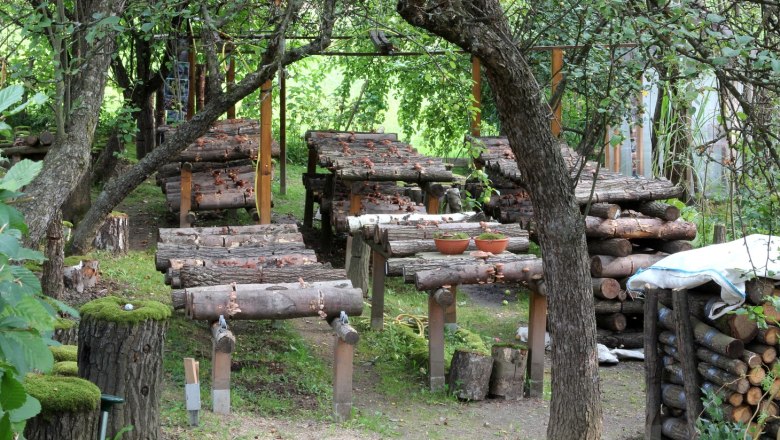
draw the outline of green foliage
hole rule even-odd
[[[53,375],[67,376],[71,376],[75,377],[78,376],[78,366],[76,361],[62,361],[60,362],[56,362],[53,367],[52,372]]]
[[[700,434],[700,438],[711,440],[748,440],[753,438],[745,432],[746,428],[744,424],[738,424],[726,421],[723,412],[723,401],[716,393],[709,389],[705,389],[703,400],[705,411],[708,418],[701,417],[697,419],[696,428]]]
[[[88,302],[81,307],[80,312],[83,317],[91,317],[97,320],[101,320],[127,324],[132,324],[148,320],[167,320],[171,315],[171,311],[170,306],[155,301],[147,300],[133,300],[112,296],[108,296]],[[133,307],[129,310],[124,309],[128,303]]]
[[[470,237],[467,233],[463,232],[449,232],[442,231],[434,233],[434,239],[445,240],[461,240],[470,239]]]
[[[59,330],[67,330],[72,328],[76,326],[76,321],[67,318],[57,317],[54,325],[54,329]]]
[[[480,234],[476,237],[476,239],[483,240],[502,240],[506,238],[506,235],[505,235],[501,233],[489,232],[485,232]]]
[[[78,347],[75,345],[62,345],[58,346],[54,346],[48,347],[52,353],[55,362],[73,361],[73,362],[77,361],[78,357]]]
[[[90,382],[81,378],[64,376],[33,374],[28,374],[24,381],[24,387],[26,391],[40,402],[43,414],[54,415],[65,412],[86,412],[98,409],[101,395],[99,388]]]

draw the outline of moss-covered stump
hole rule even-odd
[[[153,301],[135,301],[109,296],[86,303],[81,309],[81,320],[79,328],[79,355],[78,360],[79,376],[89,380],[99,386],[103,393],[123,397],[126,402],[112,410],[109,420],[108,433],[110,438],[127,425],[133,425],[134,429],[123,436],[123,440],[144,440],[160,438],[159,402],[162,391],[163,359],[163,348],[170,310],[169,306]]]
[[[78,356],[77,353],[78,347],[75,345],[63,345],[59,346],[54,346],[48,347],[52,353],[55,362],[73,361],[77,361]]]
[[[75,320],[59,317],[55,322],[53,339],[65,345],[73,345],[77,344],[78,336],[78,324]]]
[[[449,386],[457,398],[464,400],[484,400],[488,393],[493,360],[491,356],[479,351],[465,350],[455,350],[450,367]]]
[[[523,398],[528,352],[527,347],[518,345],[508,344],[497,344],[492,347],[491,351],[493,362],[489,392],[490,396],[512,400]]]
[[[61,362],[56,362],[52,369],[52,374],[62,376],[69,376],[78,377],[78,366],[76,361],[63,361]]]
[[[40,401],[42,410],[37,416],[27,422],[24,432],[25,437],[30,440],[76,440],[97,438],[99,431],[99,421],[100,391],[98,387],[88,381],[74,377],[36,375],[32,374],[26,377],[24,384],[26,391]]]

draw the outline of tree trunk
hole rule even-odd
[[[92,185],[104,182],[111,178],[119,162],[118,154],[124,151],[124,147],[117,131],[112,131],[105,146],[98,156],[92,167],[92,171],[90,180]]]
[[[46,255],[46,260],[43,264],[43,273],[41,281],[42,289],[44,294],[53,298],[60,298],[64,291],[64,281],[63,277],[64,267],[64,243],[62,217],[61,211],[57,211],[53,217],[47,229]]]
[[[98,438],[99,430],[99,423],[100,414],[98,410],[93,411],[73,412],[50,414],[39,414],[35,417],[27,421],[24,431],[25,438],[29,440],[72,440],[91,439]]]
[[[129,218],[127,214],[121,213],[111,213],[108,217],[95,238],[93,243],[95,248],[99,250],[107,250],[115,254],[126,254],[129,249]]]
[[[146,96],[139,97],[141,107],[136,116],[137,127],[136,140],[136,147],[137,159],[141,160],[147,154],[153,150],[155,146],[156,136],[155,124],[154,105],[155,95],[153,90],[149,90]]]
[[[160,415],[159,404],[163,389],[163,347],[168,321],[149,319],[134,323],[119,323],[101,320],[87,314],[82,317],[79,329],[79,345],[78,358],[79,376],[92,382],[98,386],[102,393],[115,395],[125,398],[125,403],[112,410],[108,423],[108,433],[111,437],[126,425],[133,425],[133,430],[121,438],[128,440],[152,440],[160,438]]]
[[[539,86],[524,56],[516,44],[498,0],[469,0],[461,2],[446,2],[415,0],[399,0],[397,8],[402,17],[413,25],[424,28],[458,45],[481,61],[491,88],[495,93],[500,120],[516,158],[522,158],[518,165],[532,199],[544,263],[545,282],[548,292],[553,292],[550,302],[549,324],[552,340],[568,342],[552,346],[552,397],[547,436],[550,440],[598,439],[602,437],[602,412],[596,344],[596,325],[584,228],[579,208],[572,190],[573,185],[558,145],[550,130],[549,109],[541,104]]]
[[[83,254],[87,252],[98,229],[108,214],[131,192],[170,158],[182,151],[198,138],[204,135],[212,124],[234,104],[258,89],[261,85],[275,76],[279,66],[285,66],[307,56],[311,53],[321,51],[330,44],[330,37],[335,19],[334,10],[334,0],[327,0],[323,6],[320,35],[304,46],[285,51],[282,55],[279,44],[270,44],[258,69],[247,75],[236,85],[224,93],[212,93],[206,107],[191,119],[178,127],[176,132],[124,174],[108,183],[94,202],[92,208],[77,226],[71,247],[73,253]],[[39,240],[48,221],[49,214],[36,236],[32,235],[31,242],[35,243]],[[58,161],[60,167],[72,169],[73,165],[66,160]],[[281,30],[286,29],[290,19],[280,20]],[[297,17],[292,12],[284,17]],[[290,4],[290,8],[296,8],[295,4]]]

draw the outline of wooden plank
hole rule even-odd
[[[373,260],[372,271],[372,288],[371,311],[371,330],[382,330],[384,319],[384,301],[385,279],[385,272],[386,258],[378,252],[374,251],[372,256]]]
[[[471,135],[476,137],[480,136],[481,120],[481,64],[479,58],[473,55],[471,59],[472,69],[472,100],[473,98],[472,106],[477,109],[473,115],[470,122],[471,130]]]
[[[340,422],[346,421],[350,418],[352,407],[352,383],[353,369],[354,345],[347,343],[337,336],[334,336],[334,343],[333,398],[333,409],[335,419]]]
[[[434,295],[430,294],[428,301],[428,309],[429,315],[428,319],[429,327],[429,384],[431,392],[439,392],[444,390],[445,386],[444,344],[444,308],[436,302]]]
[[[648,289],[644,303],[644,328],[645,378],[646,400],[645,438],[649,440],[661,440],[661,379],[663,368],[661,358],[658,354],[658,322],[656,318],[658,313],[658,295],[656,289]]]
[[[282,67],[279,71],[279,108],[280,130],[279,134],[280,158],[279,162],[280,170],[280,195],[286,195],[287,191],[286,166],[287,153],[286,150],[286,70]],[[281,47],[285,46],[284,39]]]
[[[189,162],[181,165],[181,191],[179,215],[179,219],[180,227],[187,228],[191,226],[188,215],[191,209],[192,197],[192,168]]]
[[[693,328],[689,320],[690,314],[686,289],[672,290],[673,310],[675,314],[675,331],[677,338],[677,346],[684,377],[684,383],[687,427],[690,438],[694,440],[698,438],[698,434],[695,428],[697,418],[703,411],[700,388],[701,380],[697,371],[697,366],[694,342]]]
[[[271,220],[271,144],[271,126],[272,110],[271,81],[267,80],[261,87],[261,124],[260,147],[260,159],[258,162],[258,168],[256,172],[256,185],[255,190],[257,209],[260,216],[259,224],[270,224]]]
[[[360,214],[362,207],[362,196],[359,194],[351,193],[349,203],[350,203],[349,208],[349,216],[357,216]]]
[[[555,48],[551,52],[552,95],[554,96],[563,78],[562,72],[563,66],[563,50],[559,48]],[[553,114],[554,118],[551,122],[551,129],[554,136],[559,137],[562,130],[562,98],[560,99],[553,109]]]
[[[528,393],[528,397],[542,397],[543,393],[544,367],[545,345],[545,337],[547,314],[547,298],[538,292],[538,289],[532,289],[529,306],[528,367],[529,386]]]

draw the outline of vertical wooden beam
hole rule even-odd
[[[350,418],[352,407],[352,386],[354,346],[342,340],[339,336],[335,336],[333,394],[333,406],[335,419],[340,422],[348,420]]]
[[[369,246],[365,241],[362,235],[358,233],[353,236],[351,234],[348,238],[348,243],[347,254],[345,260],[345,269],[348,277],[352,282],[353,287],[359,288],[362,290],[364,297],[367,296],[368,288],[369,266],[369,261],[371,257],[371,250]]]
[[[432,392],[436,392],[443,391],[445,387],[444,345],[444,309],[434,298],[433,292],[429,292],[428,307],[429,315],[428,319],[429,329],[429,385]]]
[[[235,60],[231,50],[229,53],[229,62],[228,69],[226,77],[227,85],[227,90],[231,90],[235,83]],[[227,113],[227,119],[236,119],[236,107],[237,106],[233,105],[228,108]]]
[[[452,303],[445,308],[445,317],[444,319],[445,327],[449,329],[457,329],[457,284],[450,289],[453,295],[454,299]]]
[[[563,49],[557,48],[552,49],[551,58],[552,90],[550,94],[554,96],[563,77],[562,75],[563,63]],[[562,98],[560,99],[552,110],[554,118],[551,122],[551,129],[554,136],[559,137],[562,130]]]
[[[661,379],[663,366],[658,351],[658,293],[657,289],[648,289],[645,295],[644,310],[644,330],[645,376],[646,400],[645,439],[652,440],[661,440]]]
[[[643,74],[639,73],[639,82],[640,90],[636,98],[636,113],[638,120],[635,126],[635,131],[634,135],[637,159],[637,176],[644,176],[644,124],[643,95]]]
[[[532,289],[529,306],[528,365],[529,388],[528,393],[529,397],[542,397],[543,392],[544,376],[545,338],[547,312],[547,301],[546,297],[538,292],[537,289]]]
[[[384,299],[386,259],[383,255],[373,250],[372,281],[371,319],[371,330],[383,330],[384,317]]]
[[[192,197],[192,166],[189,162],[181,164],[180,193],[180,215],[179,220],[181,228],[191,227],[188,215],[191,209]]]
[[[701,379],[697,370],[697,360],[695,351],[693,330],[690,319],[687,290],[683,289],[672,290],[673,311],[675,316],[675,331],[677,338],[677,347],[683,372],[686,408],[686,416],[688,433],[691,440],[698,439],[698,434],[695,427],[697,419],[703,411],[703,405],[701,399]]]
[[[426,204],[426,212],[429,214],[439,214],[440,204],[439,198],[435,196],[430,192],[426,192],[425,202]]]
[[[475,137],[480,136],[481,122],[481,64],[479,58],[472,56],[471,60],[472,64],[472,90],[473,106],[479,110],[472,116],[470,126],[471,135]]]
[[[196,69],[197,69],[196,76],[197,74],[196,83],[196,93],[197,99],[196,112],[200,112],[205,108],[206,100],[206,69],[205,64],[197,64]]]
[[[271,89],[272,85],[270,79],[261,86],[261,116],[260,157],[257,166],[255,181],[255,186],[256,206],[260,217],[259,224],[270,224],[271,220],[271,115],[272,111],[271,102]]]
[[[286,181],[286,161],[287,157],[286,146],[286,72],[283,67],[279,72],[279,112],[280,124],[279,133],[280,155],[279,161],[280,167],[280,195],[286,195],[287,186]]]
[[[187,101],[186,120],[190,121],[195,114],[196,108],[195,90],[196,78],[196,51],[193,37],[190,40],[188,54],[188,65],[189,63],[187,88],[188,92]]]
[[[200,391],[198,363],[192,358],[184,358],[185,384],[185,405],[188,412],[188,417],[190,426],[199,426],[199,412],[201,408]]]
[[[305,193],[304,219],[303,223],[304,227],[311,228],[313,225],[314,210],[313,212],[314,198],[314,193],[311,188],[307,187]],[[307,145],[308,150],[307,175],[312,178],[316,172],[317,156],[315,150]],[[308,143],[307,140],[304,141]]]

